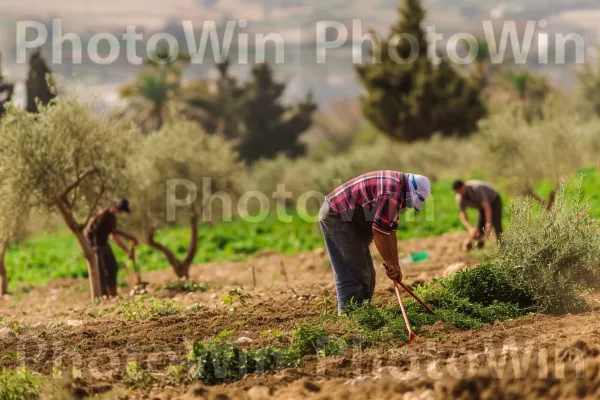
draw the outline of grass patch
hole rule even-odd
[[[41,376],[35,375],[26,368],[21,368],[13,370],[0,370],[0,399],[5,400],[25,400],[36,399],[39,397],[40,391],[44,383],[44,380]]]
[[[143,320],[153,318],[178,314],[182,311],[182,305],[174,301],[152,298],[147,298],[143,296],[142,297],[129,301],[121,303],[117,308],[126,320],[131,321]]]

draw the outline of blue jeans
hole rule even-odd
[[[319,217],[319,221],[334,274],[338,303],[338,314],[342,313],[343,306],[353,298],[359,304],[372,299],[374,293],[376,278],[376,274],[369,248],[370,240],[365,239],[349,221],[343,221],[341,216],[332,211],[329,204],[326,200],[322,205]]]

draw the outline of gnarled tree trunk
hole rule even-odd
[[[8,294],[8,280],[5,262],[5,254],[8,249],[10,241],[6,240],[2,245],[0,252],[0,296]]]
[[[177,277],[181,279],[189,279],[189,270],[197,251],[198,243],[198,216],[195,212],[190,218],[189,223],[190,233],[190,240],[185,257],[180,261],[171,250],[165,246],[157,242],[154,237],[155,232],[151,231],[148,235],[147,240],[149,246],[156,250],[161,251],[173,269]]]
[[[75,236],[86,260],[88,271],[91,299],[93,301],[98,298],[102,297],[102,292],[98,262],[96,255],[92,249],[84,234],[84,227],[83,227],[77,223],[74,217],[68,209],[62,202],[58,202],[57,207],[66,224]]]

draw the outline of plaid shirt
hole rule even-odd
[[[399,212],[403,207],[403,190],[405,186],[405,173],[385,169],[364,174],[349,181],[336,189],[326,197],[333,211],[338,214],[344,214],[352,211],[359,207],[368,207],[375,210],[372,220],[372,228],[386,234],[396,231],[398,227]]]

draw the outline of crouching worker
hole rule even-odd
[[[497,240],[500,240],[502,233],[502,202],[499,194],[490,184],[480,181],[469,181],[465,182],[457,180],[453,183],[452,187],[456,194],[456,200],[460,213],[460,219],[463,225],[468,230],[468,236],[463,245],[463,250],[469,251],[476,241],[479,248],[484,247],[484,240],[491,237],[492,227],[495,231]],[[473,227],[470,223],[466,212],[466,208],[472,208],[477,209],[479,214],[477,226]]]
[[[402,275],[399,263],[396,234],[400,210],[411,207],[420,212],[423,203],[430,195],[431,189],[429,180],[424,176],[388,170],[367,173],[355,178],[339,187],[326,197],[320,211],[319,221],[333,270],[338,301],[338,313],[341,314],[343,306],[353,298],[359,305],[372,299],[375,290],[376,274],[368,245],[374,240],[376,247],[387,265],[386,274],[391,280],[402,281]]]
[[[85,229],[86,236],[97,258],[97,261],[101,283],[102,293],[103,296],[112,297],[117,296],[117,280],[118,264],[108,241],[109,237],[124,251],[129,254],[131,250],[127,248],[122,239],[126,239],[130,241],[133,247],[137,246],[138,242],[134,236],[117,229],[117,216],[130,212],[129,203],[127,199],[122,199],[114,202],[110,206],[100,210],[88,223]]]

